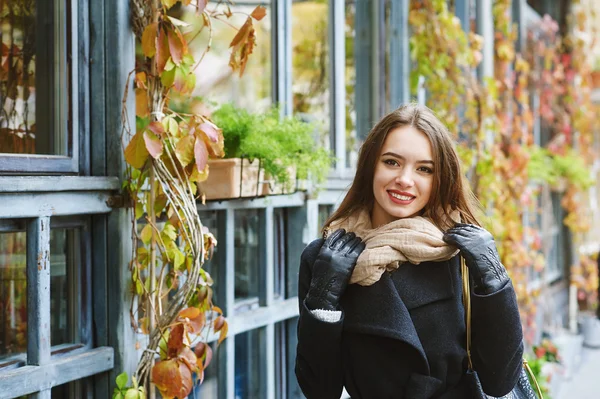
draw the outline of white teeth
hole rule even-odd
[[[401,200],[406,201],[413,199],[414,197],[409,196],[405,196],[401,195],[391,192],[390,193],[391,195],[396,198]]]

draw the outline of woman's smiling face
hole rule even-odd
[[[427,136],[412,126],[408,125],[394,129],[387,135],[379,155],[375,169],[373,181],[374,202],[371,217],[373,227],[378,227],[398,219],[419,215],[428,203],[432,190],[435,171],[431,144]]]

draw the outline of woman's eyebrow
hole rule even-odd
[[[405,160],[405,157],[402,156],[393,152],[387,152],[381,155],[384,156],[390,156],[403,160]],[[431,160],[420,160],[415,163],[421,163],[434,165],[434,162]]]

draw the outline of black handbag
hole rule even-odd
[[[540,387],[533,373],[526,360],[523,358],[523,366],[517,383],[513,390],[506,395],[498,398],[487,395],[483,390],[482,386],[476,371],[473,368],[471,356],[471,317],[470,286],[469,271],[465,263],[465,259],[461,257],[461,270],[463,286],[463,303],[465,310],[467,345],[468,369],[465,376],[467,386],[472,395],[472,398],[481,399],[539,399],[543,399],[543,395]],[[530,378],[534,382],[538,396],[537,396],[530,382]]]

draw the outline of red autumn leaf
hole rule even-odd
[[[197,367],[197,357],[194,352],[188,347],[184,347],[178,356],[178,359],[182,361],[191,371],[195,371]]]
[[[142,49],[145,56],[149,58],[153,57],[156,53],[156,40],[158,24],[159,23],[155,22],[146,27],[142,35]]]
[[[252,19],[249,17],[244,24],[238,31],[236,35],[232,40],[229,47],[233,47],[237,46],[247,40],[251,30],[253,29]]]
[[[143,135],[146,148],[151,156],[157,159],[162,155],[163,151],[163,144],[159,137],[150,131],[146,130]]]
[[[208,160],[208,151],[206,145],[202,139],[196,138],[194,149],[195,160],[198,172],[203,172],[207,164]]]
[[[225,318],[222,316],[218,316],[214,321],[213,328],[215,332],[216,332],[220,331],[225,324]]]
[[[186,323],[191,334],[192,333],[198,333],[201,331],[205,324],[205,314],[199,311],[198,310],[198,314],[194,317],[191,317],[187,319],[190,320]]]
[[[157,71],[160,75],[164,70],[165,66],[170,56],[171,56],[169,46],[167,34],[166,34],[164,29],[159,29],[159,33],[158,35],[156,49],[157,49],[156,58]]]
[[[148,159],[149,153],[146,147],[142,132],[141,131],[136,133],[128,144],[125,150],[125,160],[133,167],[137,169],[142,169]]]
[[[176,357],[178,353],[182,350],[184,346],[183,342],[185,333],[185,327],[179,323],[171,328],[167,345],[167,355],[169,358]]]
[[[193,161],[194,157],[194,151],[195,137],[191,135],[187,135],[179,140],[177,143],[175,151],[177,157],[181,163],[184,167],[188,165]]]
[[[193,388],[192,373],[190,369],[182,360],[176,359],[172,359],[158,362],[152,369],[152,381],[156,386],[164,398],[174,398],[176,397],[182,399],[188,396]]]
[[[266,16],[266,8],[262,6],[257,6],[250,15],[255,19],[258,21],[259,21]]]
[[[201,360],[202,362],[204,370],[209,365],[211,361],[213,356],[213,352],[211,347],[208,343],[204,343],[202,342],[198,344],[197,344],[194,351],[197,357],[199,363]]]

